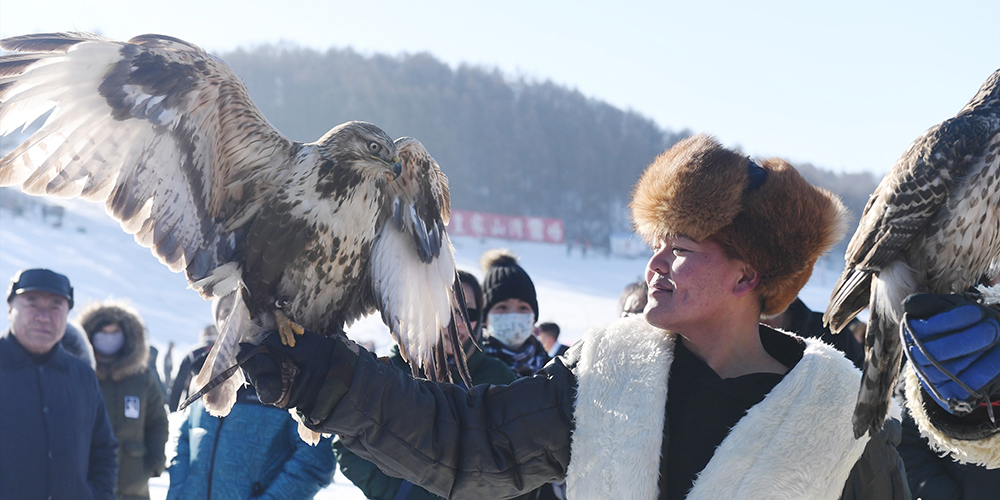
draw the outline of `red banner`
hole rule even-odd
[[[479,212],[458,210],[453,210],[447,230],[450,235],[459,236],[485,237],[540,242],[551,243],[564,243],[564,238],[563,224],[561,219],[509,216]]]

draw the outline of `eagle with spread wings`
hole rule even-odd
[[[846,268],[834,288],[823,320],[837,333],[866,306],[871,310],[865,341],[865,358],[862,381],[853,419],[855,437],[877,433],[883,424],[900,366],[903,347],[899,332],[903,299],[914,292],[956,293],[978,284],[990,283],[1000,275],[1000,73],[1000,69],[991,75],[972,99],[956,116],[931,128],[913,142],[880,183],[870,198],[846,253]]]
[[[228,414],[244,376],[235,366],[240,342],[259,343],[267,332],[278,330],[286,344],[294,346],[295,334],[307,330],[338,335],[356,319],[378,310],[413,367],[440,379],[449,377],[442,342],[452,342],[459,353],[455,319],[466,319],[451,243],[445,230],[450,208],[448,180],[422,145],[410,137],[394,141],[374,124],[353,121],[338,125],[313,144],[289,140],[271,126],[251,100],[241,80],[227,64],[194,45],[168,36],[142,35],[124,43],[85,33],[28,34],[0,40],[0,47],[13,53],[0,56],[0,136],[28,126],[46,115],[45,124],[0,161],[0,185],[19,184],[27,194],[79,197],[104,204],[108,213],[173,271],[184,271],[191,286],[206,298],[237,292],[235,305],[195,384],[222,383],[205,394],[206,407],[215,415]]]

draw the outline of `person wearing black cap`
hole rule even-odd
[[[804,339],[760,324],[760,318],[777,315],[792,302],[811,275],[815,262],[843,236],[846,210],[835,196],[808,183],[788,162],[776,158],[757,162],[700,134],[677,143],[648,166],[634,189],[630,206],[637,232],[656,248],[644,271],[649,290],[643,314],[591,328],[564,356],[557,357],[536,374],[505,386],[478,386],[467,392],[453,385],[414,380],[368,356],[344,336],[325,337],[308,332],[290,349],[275,334],[263,340],[270,352],[252,357],[244,367],[250,379],[271,401],[302,410],[303,422],[315,432],[336,433],[347,448],[390,472],[450,498],[506,498],[565,477],[568,498],[585,499],[909,499],[910,494],[894,443],[899,438],[900,422],[887,419],[881,432],[855,439],[850,422],[862,374],[842,353],[816,339]]]
[[[0,490],[0,498],[97,499],[113,499],[118,470],[117,445],[94,371],[86,362],[69,355],[59,343],[65,331],[68,313],[73,305],[73,290],[67,277],[47,269],[28,269],[19,272],[11,279],[7,295],[10,328],[0,339]]]
[[[535,288],[531,279],[518,262],[517,256],[507,249],[494,249],[484,253],[481,258],[481,265],[484,273],[483,286],[484,299],[483,340],[483,352],[501,360],[520,376],[530,376],[543,367],[549,360],[546,350],[533,334],[539,311]]]

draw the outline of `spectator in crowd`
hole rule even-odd
[[[212,301],[212,312],[214,324],[208,325],[200,332],[199,341],[184,357],[181,362],[168,394],[168,407],[171,412],[176,411],[180,403],[186,399],[188,395],[196,392],[197,388],[191,388],[190,384],[193,379],[200,371],[211,349],[219,335],[219,325],[222,325],[231,312],[235,297],[233,293]]]
[[[865,324],[856,318],[851,321],[845,330],[838,334],[831,333],[828,327],[823,325],[823,313],[810,310],[798,296],[785,311],[778,315],[760,320],[766,325],[808,338],[817,338],[841,351],[860,369],[864,360],[864,349],[863,340]]]
[[[150,352],[145,327],[137,311],[123,302],[108,302],[93,303],[80,312],[79,320],[94,350],[97,361],[97,376],[109,418],[118,444],[119,473],[115,492],[118,500],[149,500],[148,480],[152,477],[158,477],[165,469],[165,447],[169,432],[164,397],[157,373],[149,369]]]
[[[627,317],[633,315],[641,315],[647,303],[647,294],[648,288],[646,282],[641,279],[626,286],[621,294],[618,307],[621,317]]]
[[[337,434],[346,448],[435,493],[456,497],[503,498],[567,477],[568,498],[713,498],[908,499],[909,493],[894,442],[901,428],[891,419],[882,431],[855,439],[851,421],[861,374],[843,354],[818,340],[789,335],[760,324],[758,319],[784,311],[806,282],[816,260],[843,236],[845,208],[834,196],[807,183],[789,163],[776,158],[758,163],[704,135],[684,139],[656,159],[637,183],[631,205],[637,231],[657,247],[645,270],[650,291],[643,317],[628,317],[586,332],[584,338],[534,376],[503,386],[479,386],[468,392],[449,384],[410,379],[364,354],[344,336],[326,337],[307,331],[293,349],[283,345],[275,333],[262,341],[269,351],[249,359],[244,368],[266,399],[298,408],[312,430]]]
[[[550,358],[563,355],[569,348],[568,346],[561,344],[558,340],[560,333],[560,328],[557,323],[549,322],[544,322],[535,327],[534,334],[540,342]]]
[[[62,346],[70,355],[86,362],[92,369],[96,369],[96,361],[92,347],[86,336],[79,327],[68,321],[65,332],[60,342]]]
[[[470,332],[461,320],[458,324],[459,337],[464,347],[469,371],[473,384],[508,384],[517,378],[513,371],[498,359],[485,355],[473,344],[473,339],[481,329],[480,324],[483,302],[483,295],[479,283],[472,274],[460,270],[459,275],[468,308],[469,320],[474,332]],[[367,499],[398,500],[436,499],[441,498],[405,480],[386,475],[374,464],[359,457],[345,448],[338,440],[334,439],[333,448],[342,473],[363,491]],[[398,346],[393,346],[388,360],[393,365],[410,375],[412,369],[401,357]],[[453,379],[461,383],[450,347],[445,344]]]
[[[538,318],[538,306],[535,288],[531,279],[518,262],[517,256],[507,249],[494,249],[484,253],[480,260],[484,274],[483,285],[484,298],[483,337],[483,352],[501,360],[519,376],[530,376],[543,367],[550,359],[541,343],[533,335],[534,325]]]
[[[86,362],[69,355],[59,343],[65,332],[68,313],[73,305],[73,290],[67,277],[47,269],[26,269],[14,275],[7,290],[9,329],[0,339],[0,499],[86,499],[113,500],[118,468],[116,443],[94,371]]]
[[[298,424],[287,411],[261,404],[252,386],[244,386],[237,392],[237,400],[229,414],[224,417],[211,416],[200,399],[185,409],[185,418],[180,427],[168,469],[170,481],[167,500],[183,500],[200,498],[223,499],[310,499],[332,481],[336,463],[331,446],[331,438],[322,438],[316,446],[310,446],[299,437]],[[217,330],[221,331],[235,297],[231,294],[213,302],[213,312]]]

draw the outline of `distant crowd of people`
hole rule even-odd
[[[81,307],[75,327],[67,318],[74,305],[73,287],[65,275],[46,269],[25,269],[12,277],[7,292],[10,328],[0,339],[0,498],[40,498],[149,499],[149,479],[169,471],[168,499],[238,499],[261,498],[308,499],[331,483],[336,465],[370,499],[441,498],[406,480],[384,473],[377,465],[355,454],[337,437],[325,437],[314,447],[299,439],[296,421],[284,410],[262,403],[250,384],[239,391],[236,404],[226,417],[211,416],[199,400],[186,409],[172,437],[167,418],[196,388],[191,386],[233,307],[234,294],[219,298],[212,302],[213,323],[201,330],[198,343],[182,356],[176,373],[172,369],[172,342],[164,361],[165,381],[160,378],[153,362],[156,354],[140,314],[125,301],[98,302]],[[533,282],[516,255],[507,250],[491,250],[482,256],[483,283],[469,272],[459,271],[471,329],[461,322],[457,325],[463,353],[455,353],[446,345],[454,380],[462,385],[454,355],[464,356],[473,385],[505,385],[536,373],[556,358],[566,356],[571,347],[560,343],[560,327],[552,321],[539,322],[540,307]],[[898,476],[918,498],[991,498],[1000,488],[1000,471],[960,464],[934,453],[906,414],[889,442],[900,458]],[[847,334],[833,335],[823,326],[821,316],[796,298],[783,313],[762,321],[762,327],[793,333],[805,338],[817,338],[840,349],[857,366],[862,365],[864,324],[856,320]],[[645,279],[624,286],[616,313],[623,318],[641,315],[647,304],[648,288]],[[567,499],[565,480],[547,483],[517,499]],[[411,369],[396,345],[382,361],[410,375]]]

